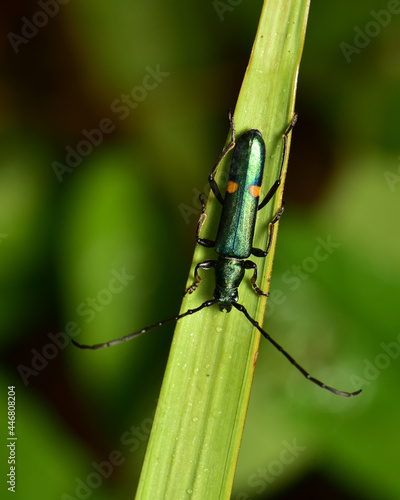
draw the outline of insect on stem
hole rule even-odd
[[[237,143],[233,117],[229,114],[231,129],[231,140],[219,157],[209,176],[209,183],[217,201],[223,206],[216,241],[202,238],[200,234],[206,219],[206,211],[204,197],[200,196],[202,211],[196,232],[197,244],[213,249],[219,257],[202,261],[197,264],[194,271],[195,281],[185,292],[190,294],[196,291],[202,279],[198,272],[213,269],[215,274],[215,287],[213,298],[195,308],[173,317],[159,322],[124,337],[107,342],[90,346],[80,344],[73,340],[74,345],[83,349],[95,350],[128,341],[150,330],[172,321],[176,321],[218,303],[220,310],[230,312],[233,307],[244,314],[248,320],[275,348],[279,350],[302,375],[318,386],[340,396],[351,397],[360,394],[361,390],[352,393],[340,391],[314,378],[279,344],[269,335],[238,301],[238,290],[247,269],[253,272],[250,282],[255,293],[259,296],[267,296],[257,284],[257,264],[248,258],[252,255],[258,258],[264,258],[269,254],[277,224],[283,212],[283,204],[269,223],[267,245],[265,250],[253,247],[253,239],[258,212],[273,199],[281,183],[288,152],[288,137],[297,121],[297,115],[293,116],[291,121],[282,137],[283,147],[279,176],[269,189],[264,199],[260,202],[260,197],[266,153],[264,140],[260,131],[252,129],[242,134]],[[233,148],[233,153],[228,182],[224,199],[215,179],[215,175],[223,159]]]

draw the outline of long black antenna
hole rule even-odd
[[[169,322],[176,321],[184,317],[195,313],[203,309],[211,306],[217,303],[218,301],[217,299],[213,299],[205,302],[198,307],[194,309],[190,309],[185,312],[181,314],[164,320],[147,327],[123,337],[104,343],[92,345],[83,345],[79,343],[72,339],[71,340],[74,345],[82,349],[95,350],[106,347],[109,347],[123,342],[128,341],[154,328],[162,326]]]
[[[272,338],[268,333],[263,330],[257,321],[250,316],[248,312],[244,306],[238,303],[232,303],[233,306],[244,314],[247,318],[271,344],[283,354],[302,374],[306,378],[320,387],[329,391],[337,395],[347,397],[352,397],[359,394],[363,391],[361,390],[351,393],[340,391],[323,383],[310,375],[303,367],[299,365],[291,355],[283,349],[283,347]]]

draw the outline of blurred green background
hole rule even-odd
[[[0,248],[2,433],[1,490],[7,493],[6,405],[8,385],[17,387],[17,499],[134,498],[174,326],[169,326],[127,344],[97,352],[79,351],[65,341],[67,329],[81,342],[94,343],[119,337],[178,312],[191,260],[198,214],[197,195],[206,188],[207,176],[228,134],[227,110],[235,104],[256,31],[261,2],[192,3],[151,1],[137,6],[125,0],[56,3],[23,1],[2,7],[0,170]],[[400,69],[400,18],[394,2],[331,3],[312,3],[299,79],[296,109],[300,117],[294,133],[285,194],[286,209],[281,224],[264,327],[313,375],[342,390],[364,389],[356,399],[341,399],[306,382],[278,352],[262,341],[232,496],[233,500],[303,498],[392,500],[400,498],[398,389],[400,376],[399,280],[400,151],[398,133]],[[334,243],[328,252],[320,241]]]

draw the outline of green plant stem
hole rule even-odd
[[[229,313],[221,313],[216,305],[182,320],[177,324],[140,480],[136,498],[141,500],[218,499],[229,499],[244,424],[259,341],[259,335],[239,311],[233,310]],[[294,114],[294,101],[298,71],[303,45],[309,5],[309,0],[266,0],[264,4],[251,56],[234,114],[237,136],[251,128],[259,129],[263,135],[267,150],[263,189],[264,195],[278,177],[282,150],[282,135]],[[282,185],[274,199],[259,214],[254,247],[266,248],[268,224],[281,205]],[[240,288],[240,303],[244,304],[252,316],[261,323],[266,299],[257,297],[246,278]],[[184,298],[180,312],[196,307],[206,300],[212,298],[213,286],[212,272],[209,272],[196,292]],[[208,218],[204,226],[202,237],[214,239],[219,209],[218,202],[211,196],[207,208]],[[272,247],[267,259],[258,259],[259,281],[263,290],[267,292],[276,238],[276,232]],[[197,246],[187,286],[192,285],[194,264],[212,257],[212,250]],[[221,165],[219,174],[229,168],[229,160]]]

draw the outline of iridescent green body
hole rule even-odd
[[[252,129],[241,136],[234,150],[225,198],[215,245],[215,250],[219,255],[239,259],[244,259],[250,256],[252,247],[260,193],[263,176],[265,159],[265,145],[261,133],[257,130]]]
[[[217,235],[214,247],[216,252],[219,256],[214,265],[216,285],[214,295],[218,302],[221,309],[230,310],[232,302],[238,300],[238,288],[243,278],[248,265],[246,259],[251,255],[259,202],[259,198],[263,176],[265,159],[265,145],[261,133],[257,130],[251,129],[241,136],[236,145],[234,150],[224,202]]]
[[[269,225],[267,250],[263,250],[253,247],[254,234],[258,211],[270,201],[276,192],[281,182],[285,153],[285,148],[279,177],[271,187],[261,204],[260,195],[266,154],[264,141],[260,131],[253,129],[249,130],[243,134],[236,143],[235,138],[235,132],[233,120],[231,120],[232,134],[232,139],[221,155],[209,176],[210,186],[215,196],[223,207],[216,240],[214,241],[200,237],[200,233],[206,217],[204,200],[201,196],[203,212],[197,228],[197,243],[206,247],[213,247],[218,255],[218,259],[202,261],[195,268],[196,281],[186,292],[191,293],[195,290],[201,281],[199,269],[207,270],[213,268],[215,272],[215,287],[213,298],[218,304],[220,309],[228,311],[238,302],[238,289],[243,279],[246,270],[253,269],[253,275],[250,281],[253,289],[259,296],[266,296],[256,283],[257,275],[257,265],[251,260],[247,260],[251,254],[260,257],[266,257],[270,249],[274,226],[279,219],[283,209],[281,207]],[[233,155],[224,199],[214,178],[218,167],[225,156],[233,148]]]

